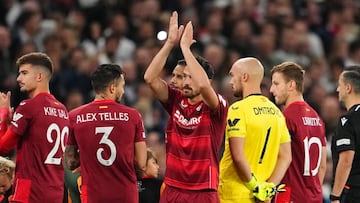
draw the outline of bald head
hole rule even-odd
[[[242,73],[248,74],[248,82],[251,83],[260,84],[263,78],[264,74],[264,69],[262,65],[258,59],[251,57],[245,57],[247,58],[242,58],[236,61],[233,66],[234,69],[238,69],[239,72]]]
[[[264,74],[264,69],[262,65],[258,59],[251,57],[246,57],[248,58],[243,58],[236,61],[233,65],[230,71],[231,80],[230,83],[232,86],[234,93],[235,96],[239,97],[243,96],[243,97],[248,95],[251,94],[260,93],[260,85],[262,81]]]

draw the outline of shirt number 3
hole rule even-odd
[[[110,156],[108,159],[104,159],[102,155],[102,152],[104,152],[104,148],[99,148],[96,153],[98,161],[103,165],[106,166],[111,166],[115,160],[116,158],[116,149],[115,145],[109,138],[110,135],[113,129],[113,127],[96,127],[95,132],[95,134],[102,134],[102,137],[99,143],[100,144],[104,144],[108,146],[110,150]]]

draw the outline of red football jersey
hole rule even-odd
[[[295,203],[300,203],[304,202],[311,203],[315,203],[322,202],[322,187],[318,175],[321,157],[321,149],[326,146],[325,129],[324,123],[314,109],[309,106],[306,102],[294,102],[287,107],[283,112],[285,116],[287,125],[291,136],[292,162],[285,175],[282,182],[291,188],[291,200]]]
[[[145,135],[141,116],[135,109],[122,105],[110,100],[104,100],[100,101],[96,101],[80,107],[70,112],[70,134],[67,145],[77,145],[80,153],[81,172],[83,183],[87,188],[86,195],[89,203],[108,202],[122,202],[137,203],[138,199],[137,182],[134,165],[135,165],[134,159],[135,143],[144,141]]]
[[[218,95],[219,104],[216,110],[212,110],[202,101],[195,104],[190,104],[187,98],[179,91],[168,87],[169,93],[169,98],[168,102],[163,104],[170,116],[171,120],[171,132],[167,137],[167,152],[166,169],[164,182],[168,185],[184,189],[193,190],[212,189],[217,190],[218,182],[219,165],[218,156],[224,135],[228,105],[227,101],[220,95]]]
[[[21,138],[17,146],[16,163],[16,167],[14,185],[14,200],[32,203],[47,202],[62,203],[64,180],[64,173],[62,161],[65,143],[64,142],[65,138],[69,133],[69,118],[68,113],[65,107],[51,95],[47,93],[41,93],[31,99],[22,101],[14,113],[10,128]]]

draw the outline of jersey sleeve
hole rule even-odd
[[[76,145],[77,147],[77,144],[74,133],[74,129],[73,124],[77,121],[74,121],[74,120],[76,116],[74,112],[70,112],[69,115],[70,120],[69,129],[69,135],[67,136],[66,145]]]
[[[286,124],[288,131],[288,132],[290,136],[291,137],[295,136],[297,131],[297,123],[295,122],[293,116],[292,118],[292,114],[289,114],[288,111],[284,111],[286,112],[283,112],[283,114],[285,117]]]
[[[32,115],[31,106],[29,102],[24,101],[20,103],[20,104],[17,108],[13,115],[13,116],[10,127],[18,136],[24,136],[27,129],[30,127],[32,118],[33,117]]]
[[[0,137],[0,154],[3,156],[7,156],[10,151],[15,148],[17,143],[18,143],[19,138],[10,128],[8,129],[7,129],[6,133]]]
[[[228,109],[228,102],[222,95],[218,94],[217,93],[218,103],[219,101],[217,108],[215,110],[211,111],[212,116],[214,116],[214,118],[218,118],[221,122],[222,121],[226,118]]]
[[[246,133],[246,128],[245,117],[243,111],[239,108],[241,107],[236,106],[236,103],[235,103],[228,109],[227,120],[226,131],[228,138],[239,137],[245,137]]]
[[[167,102],[161,102],[161,103],[165,109],[169,114],[170,116],[171,114],[173,106],[174,108],[174,104],[176,101],[180,101],[180,98],[182,93],[180,91],[176,90],[175,89],[170,87],[169,85],[168,88],[168,98]]]
[[[349,150],[355,150],[355,143],[354,136],[352,136],[357,134],[354,131],[354,127],[349,117],[347,115],[342,117],[341,116],[340,122],[337,129],[336,134],[337,135],[333,137],[336,151],[339,152]]]
[[[137,115],[136,120],[135,118],[136,131],[135,138],[135,142],[140,142],[145,141],[145,134],[144,127],[141,115],[139,114],[141,113],[136,112],[135,115]]]

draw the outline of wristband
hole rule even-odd
[[[0,121],[3,121],[8,120],[9,113],[9,109],[7,108],[0,108]]]
[[[333,201],[340,200],[341,199],[340,196],[335,196],[337,195],[330,194],[330,200]]]

